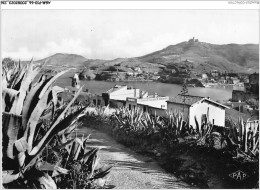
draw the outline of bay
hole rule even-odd
[[[176,97],[181,91],[182,87],[181,85],[172,84],[156,82],[138,82],[140,81],[132,82],[118,82],[102,81],[98,81],[93,80],[89,81],[80,81],[80,85],[85,85],[85,89],[86,87],[90,93],[96,94],[100,94],[107,91],[108,90],[117,84],[122,85],[132,86],[132,87],[147,91],[151,94],[157,93],[157,94],[165,96],[168,96],[172,98]],[[188,87],[188,94],[192,95],[205,97],[209,97],[213,100],[222,102],[226,101],[231,98],[232,98],[232,87],[215,86],[210,88],[192,87]],[[71,78],[62,78],[62,80],[58,80],[56,84],[61,86],[64,87],[69,85],[67,84],[71,85]]]

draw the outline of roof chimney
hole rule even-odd
[[[210,99],[210,96],[208,96],[207,99]]]

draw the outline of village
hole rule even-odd
[[[100,94],[92,95],[90,100],[91,104],[97,107],[104,107],[108,106],[116,109],[124,107],[130,110],[133,109],[137,109],[143,112],[146,112],[152,115],[157,115],[162,117],[166,117],[168,113],[178,112],[182,113],[184,118],[191,126],[195,127],[195,116],[197,119],[200,126],[207,116],[210,123],[217,126],[225,127],[225,121],[229,118],[237,120],[241,117],[248,119],[251,123],[258,122],[259,116],[258,118],[259,109],[257,101],[259,96],[258,92],[259,86],[259,73],[252,73],[246,81],[244,90],[233,90],[231,99],[224,104],[221,103],[208,97],[203,97],[181,92],[175,97],[163,96],[157,93],[151,94],[144,90],[125,85],[116,85],[107,91]],[[65,91],[75,93],[80,87],[80,82],[78,74],[75,74],[72,80],[72,86],[65,87]],[[229,78],[227,79],[231,80],[233,79]]]
[[[80,80],[99,80],[119,82],[120,81],[155,81],[167,83],[178,84],[182,84],[186,80],[189,87],[211,87],[216,85],[223,86],[232,86],[237,89],[240,89],[244,87],[244,84],[249,82],[249,76],[251,75],[245,74],[228,72],[224,71],[212,70],[202,73],[198,73],[190,68],[191,60],[186,59],[177,65],[174,64],[162,67],[162,70],[160,71],[149,72],[145,70],[147,68],[137,67],[129,67],[125,70],[121,69],[120,64],[114,65],[116,66],[111,66],[107,69],[103,71],[98,71],[95,67],[82,69],[79,73]]]

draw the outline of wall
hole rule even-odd
[[[157,97],[153,98],[147,98],[137,99],[137,104],[147,105],[150,106],[158,108],[167,109],[167,102],[165,101],[169,100],[169,97]]]
[[[196,128],[195,117],[196,116],[199,126],[201,126],[201,119],[203,114],[207,114],[207,113],[209,109],[209,120],[211,123],[212,124],[214,123],[214,125],[223,126],[225,125],[225,109],[213,105],[206,102],[200,103],[201,102],[194,104],[190,107],[189,114],[190,115],[189,120],[189,124]],[[214,118],[214,122],[213,121]]]
[[[126,106],[125,105],[125,103],[123,101],[111,100],[109,102],[110,107],[113,108],[118,108]]]
[[[188,121],[189,119],[189,107],[188,105],[178,104],[171,102],[167,102],[167,111],[174,113],[176,111],[178,111],[183,114],[184,118],[184,120]]]
[[[148,98],[140,98],[142,99],[134,98],[127,98],[126,101],[126,106],[128,109],[130,104],[132,109],[135,105],[135,107],[139,107],[142,110],[146,111],[148,109],[144,109],[148,107],[148,106],[155,107],[165,109],[167,108],[167,102],[165,101],[169,100],[169,97],[152,97]]]
[[[152,115],[155,115],[155,113],[158,117],[158,115],[162,117],[166,117],[167,116],[166,111],[168,110],[151,107],[148,107],[148,113]]]
[[[144,93],[139,89],[127,89],[127,86],[123,86],[125,87],[122,87],[115,91],[110,93],[110,99],[121,100],[126,100],[127,97],[140,97],[141,93],[142,94]],[[146,94],[143,96],[147,96],[147,94]]]

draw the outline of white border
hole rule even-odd
[[[185,10],[199,9],[203,10],[208,9],[231,9],[229,10],[241,9],[254,10],[259,9],[259,0],[244,0],[246,1],[241,0],[219,1],[51,1],[51,3],[47,5],[41,4],[44,0],[40,1],[30,1],[35,3],[33,4],[27,3],[22,5],[16,4],[11,4],[8,1],[7,4],[2,4],[1,7],[2,10],[9,9],[68,9],[145,9],[143,10],[150,9],[187,9]]]

